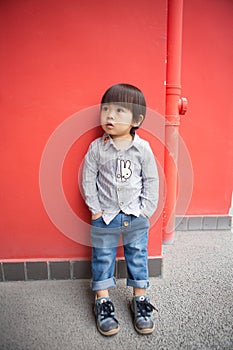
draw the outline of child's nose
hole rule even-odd
[[[115,112],[112,110],[110,110],[108,114],[108,119],[115,119]]]

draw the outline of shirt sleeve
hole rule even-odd
[[[158,205],[159,193],[159,178],[157,166],[153,153],[148,143],[144,147],[144,154],[142,164],[142,181],[141,204],[141,213],[147,217],[151,217],[155,211]]]
[[[92,213],[93,214],[95,214],[101,211],[100,203],[99,203],[97,187],[98,167],[98,147],[97,145],[94,141],[90,146],[87,153],[85,157],[82,178],[82,185],[84,193],[85,201],[89,209]]]

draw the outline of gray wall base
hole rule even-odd
[[[177,216],[176,219],[176,225],[175,229],[176,231],[180,231],[207,230],[230,230],[231,228],[231,217],[229,216],[187,216],[181,217]]]
[[[88,259],[88,261],[79,260],[81,261],[60,261],[26,262],[0,263],[0,282],[17,281],[47,280],[55,280],[78,279],[91,279],[91,263]],[[161,276],[162,270],[162,258],[148,258],[149,273],[150,277],[157,277]],[[126,263],[124,259],[119,259],[116,261],[115,272],[115,278],[126,278],[127,274]]]

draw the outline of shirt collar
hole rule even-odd
[[[102,138],[102,141],[104,146],[104,150],[107,151],[112,145],[115,149],[116,148],[114,144],[113,140],[109,134],[105,133]],[[136,149],[140,150],[141,140],[139,136],[135,133],[132,143],[130,147],[130,148],[133,147],[138,148]]]

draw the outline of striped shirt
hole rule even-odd
[[[98,138],[91,143],[85,158],[82,183],[86,203],[93,215],[103,211],[103,219],[108,225],[116,215],[121,211],[129,215],[131,214],[135,216],[143,215],[149,218],[153,214],[157,207],[158,202],[159,184],[158,172],[154,156],[148,142],[141,139],[136,133],[132,142],[127,149],[121,150],[116,147],[111,137],[104,133],[103,137]]]

